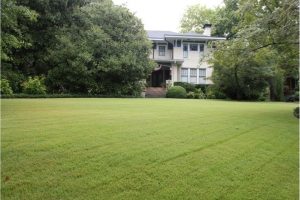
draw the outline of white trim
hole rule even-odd
[[[226,38],[224,37],[216,37],[200,36],[191,36],[175,35],[165,35],[166,38],[171,38],[175,39],[175,38],[190,39],[194,39],[209,40],[226,40]]]
[[[188,69],[188,83],[190,83],[190,68],[186,68]]]
[[[196,81],[198,85],[199,83],[199,68],[197,68],[197,78]]]

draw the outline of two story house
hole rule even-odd
[[[196,84],[201,84],[205,85],[212,84],[212,82],[209,78],[211,77],[213,68],[209,67],[208,60],[210,53],[214,47],[214,41],[219,40],[223,40],[226,38],[220,37],[211,37],[211,25],[207,23],[204,27],[204,33],[202,34],[192,33],[194,32],[186,33],[179,33],[168,31],[147,31],[149,40],[151,40],[153,45],[152,51],[149,56],[157,63],[157,66],[148,79],[148,86],[153,87],[163,87],[167,84],[172,84],[175,82],[186,82]]]

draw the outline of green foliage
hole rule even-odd
[[[227,98],[225,94],[220,91],[219,92],[218,85],[217,87],[214,83],[214,85],[209,85],[206,89],[206,98],[209,99],[225,99]]]
[[[29,77],[28,80],[23,83],[23,92],[27,94],[46,94],[46,88],[44,84],[44,80],[43,76],[42,78],[36,76],[36,77],[33,78]]]
[[[297,1],[293,0],[285,1],[258,1],[253,2],[241,0],[226,0],[225,7],[219,10],[216,24],[217,32],[226,34],[229,40],[217,44],[218,50],[214,53],[214,57],[211,61],[214,67],[213,80],[219,90],[231,98],[236,99],[255,100],[261,97],[268,86],[270,87],[271,100],[282,100],[283,84],[285,77],[294,77],[298,80],[298,65],[299,61],[298,57],[299,53],[298,47],[299,41],[298,18],[299,10]]]
[[[284,77],[283,72],[277,71],[276,71],[274,76],[273,76],[269,82],[270,88],[270,96],[271,100],[278,101],[282,101],[284,98],[283,91],[284,93]]]
[[[190,99],[194,99],[195,97],[195,93],[193,92],[188,92],[186,96],[186,98]]]
[[[193,5],[189,7],[188,8],[185,12],[183,17],[181,20],[181,32],[193,32],[202,33],[203,31],[203,25],[206,24],[214,24],[215,20],[216,10],[208,8],[199,4],[195,5]]]
[[[17,70],[13,70],[12,66],[2,63],[1,76],[1,78],[6,79],[8,80],[12,89],[14,93],[20,93],[22,90],[22,85],[21,85],[25,80],[26,79],[24,75],[20,72]]]
[[[148,57],[151,45],[148,40],[141,21],[125,7],[114,5],[111,0],[33,0],[29,1],[17,0],[10,1],[4,0],[2,8],[2,53],[6,53],[2,57],[5,65],[12,66],[8,69],[2,70],[6,73],[2,77],[7,78],[12,85],[14,91],[20,92],[20,81],[22,77],[16,77],[21,73],[23,77],[41,75],[45,76],[45,82],[50,92],[55,93],[107,94],[137,95],[141,90],[140,80],[145,79],[154,67],[153,62]]]
[[[297,118],[299,118],[299,107],[296,107],[293,112],[294,116]]]
[[[27,7],[22,5],[18,5],[17,0],[2,0],[1,3],[1,62],[15,62],[15,55],[12,53],[22,48],[26,49],[31,46],[31,36],[25,33],[26,29],[26,25],[36,21],[38,16],[36,12]]]
[[[202,90],[201,89],[201,88],[197,89],[196,88],[194,98],[197,99],[205,99],[206,97],[206,96]]]
[[[174,82],[174,86],[180,86],[184,88],[186,88],[184,89],[188,92],[195,92],[196,86],[195,88],[195,84],[188,83],[184,82]]]
[[[50,57],[54,66],[49,72],[46,82],[52,92],[65,92],[80,93],[103,94],[114,94],[135,95],[141,92],[143,86],[140,84],[140,80],[145,79],[152,70],[154,66],[153,62],[148,57],[151,45],[147,38],[141,21],[134,16],[126,7],[115,6],[109,1],[106,2],[89,4],[81,8],[78,12],[74,14],[74,19],[81,19],[80,23],[74,20],[74,26],[63,28],[58,38],[59,43],[53,51],[50,51]],[[65,60],[69,62],[61,62]]]
[[[11,87],[10,86],[9,81],[5,79],[1,79],[0,86],[1,90],[0,93],[3,94],[8,95],[12,95],[13,93],[13,91]]]
[[[187,94],[186,90],[184,90],[186,89],[180,86],[172,86],[174,87],[170,87],[167,91],[166,96],[168,98],[186,98]]]

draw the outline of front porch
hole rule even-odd
[[[172,79],[171,69],[171,65],[161,64],[159,64],[154,70],[148,78],[147,81],[148,86],[151,87],[166,87],[168,79],[170,82]]]

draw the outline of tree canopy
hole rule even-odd
[[[187,8],[183,17],[181,20],[181,26],[180,24],[181,30],[181,32],[193,32],[202,33],[204,24],[214,24],[216,19],[215,18],[216,14],[216,10],[214,9],[210,9],[202,5],[198,4],[197,5],[193,5]]]
[[[4,66],[2,76],[14,83],[19,76],[26,76],[44,75],[49,92],[107,94],[134,94],[140,91],[140,81],[146,78],[154,66],[148,57],[151,46],[147,38],[141,21],[125,7],[114,5],[111,0],[36,0],[25,1],[17,0],[12,3],[16,7],[11,7],[9,1],[5,1],[2,10],[3,19],[2,34],[6,35],[11,34],[17,38],[13,40],[6,37],[2,38],[2,51],[6,54],[1,58]],[[26,10],[26,17],[19,14],[21,9]],[[11,20],[10,14],[14,16]]]
[[[211,62],[214,69],[213,78],[216,87],[223,92],[229,97],[235,99],[256,99],[268,90],[273,100],[281,100],[284,87],[279,85],[283,83],[286,78],[291,77],[298,80],[299,48],[299,2],[296,0],[274,0],[270,1],[264,0],[256,0],[252,1],[242,0],[224,0],[224,6],[216,9],[207,14],[207,18],[201,16],[208,10],[198,5],[188,9],[183,18],[181,25],[184,31],[195,30],[201,30],[203,23],[208,21],[213,23],[213,35],[225,35],[228,40],[218,43]]]

